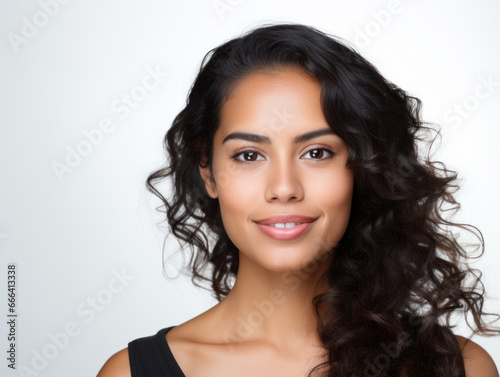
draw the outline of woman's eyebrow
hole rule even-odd
[[[228,135],[223,139],[222,144],[229,140],[234,139],[240,139],[253,142],[260,143],[271,144],[270,139],[266,136],[256,134],[237,132],[235,132]],[[325,128],[306,133],[301,135],[296,136],[293,140],[293,143],[296,144],[306,141],[319,136],[331,134],[336,135],[330,128]]]

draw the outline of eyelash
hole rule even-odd
[[[231,157],[232,160],[233,158],[236,162],[241,163],[247,163],[258,162],[256,161],[243,161],[238,159],[239,156],[247,152],[254,152],[260,154],[258,150],[251,148],[241,148],[237,150],[236,150]],[[306,154],[313,151],[317,151],[322,150],[328,152],[330,155],[324,158],[318,159],[311,159],[316,162],[315,163],[330,159],[334,157],[336,153],[326,148],[321,148],[317,147],[317,148],[310,149],[310,150],[306,152]]]

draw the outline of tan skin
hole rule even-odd
[[[311,301],[316,283],[335,256],[330,250],[339,242],[346,229],[350,213],[354,176],[345,166],[348,154],[347,144],[335,134],[325,134],[294,144],[294,138],[312,131],[329,129],[321,109],[321,83],[297,70],[287,69],[282,71],[262,71],[252,73],[240,80],[222,109],[222,120],[214,138],[213,183],[206,168],[199,167],[207,192],[213,198],[218,198],[226,232],[239,251],[240,263],[234,287],[220,303],[168,332],[166,338],[175,358],[187,377],[305,376],[312,367],[326,360],[324,347],[318,337]],[[293,240],[276,240],[261,232],[254,221],[271,215],[300,214],[317,218],[312,227],[303,235]],[[469,341],[464,351],[467,376],[499,377],[492,358],[476,343]],[[131,377],[126,347],[111,357],[96,377]],[[234,132],[258,134],[269,137],[270,144],[233,138],[223,143],[224,138]],[[268,313],[259,316],[256,303],[267,303]],[[251,325],[242,333],[242,320]],[[457,339],[463,347],[465,339],[457,335]],[[321,283],[316,293],[325,288]],[[235,152],[244,152],[234,157]]]

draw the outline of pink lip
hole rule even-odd
[[[316,218],[305,216],[292,214],[290,215],[282,215],[274,216],[254,221],[256,222],[263,225],[267,225],[279,223],[307,223],[316,220]]]
[[[306,232],[312,225],[316,218],[309,217],[296,215],[291,215],[289,216],[276,216],[264,219],[256,222],[260,230],[265,234],[273,238],[280,240],[289,240],[297,238]],[[302,224],[298,224],[291,228],[278,228],[267,224],[286,223],[299,223],[302,222]]]
[[[269,225],[264,225],[257,223],[257,225],[262,232],[269,236],[279,240],[289,240],[297,238],[301,235],[312,226],[312,223],[303,223],[295,226],[291,228],[279,228]]]

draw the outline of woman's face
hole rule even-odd
[[[212,198],[218,198],[224,227],[230,239],[240,251],[240,259],[245,257],[269,271],[285,271],[302,269],[308,264],[324,257],[341,239],[346,229],[350,215],[353,185],[353,174],[345,166],[348,154],[348,148],[345,142],[331,131],[322,112],[320,98],[321,84],[309,76],[296,70],[287,69],[279,72],[253,72],[238,82],[222,109],[220,126],[214,135],[213,173],[216,183],[210,182],[208,168],[200,168],[207,191]],[[269,219],[270,223],[278,223],[278,227],[262,224],[266,218],[283,215],[300,215],[308,218]]]

